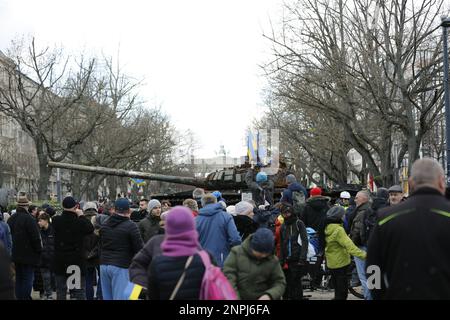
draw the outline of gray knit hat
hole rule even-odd
[[[339,206],[334,206],[328,210],[327,213],[327,218],[332,218],[341,219],[343,218],[345,214],[345,210],[343,207]]]

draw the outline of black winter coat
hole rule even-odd
[[[11,230],[12,240],[13,244],[12,251],[12,259],[14,263],[19,264],[38,266],[40,262],[40,257],[42,249],[42,245],[39,227],[34,217],[25,209],[21,207],[18,207],[16,213],[9,218],[7,222]]]
[[[248,216],[244,215],[238,215],[233,217],[236,227],[241,237],[242,241],[244,241],[249,235],[255,233],[259,226],[253,219]]]
[[[329,202],[330,198],[322,196],[310,197],[312,198],[307,199],[305,208],[303,213],[302,220],[306,227],[310,227],[317,231],[321,229],[325,220],[327,211],[329,210],[330,206]]]
[[[161,245],[164,240],[164,234],[158,234],[150,239],[138,253],[134,257],[129,268],[129,273],[130,281],[143,287],[146,288],[148,284],[148,271],[153,258],[162,255]]]
[[[414,192],[406,201],[394,206],[381,209],[378,216],[378,222],[369,240],[366,264],[370,265],[379,266],[381,273],[381,289],[372,291],[373,299],[417,299],[450,300],[450,202],[435,189],[425,187]],[[389,287],[384,286],[388,283]]]
[[[52,224],[55,236],[55,247],[54,266],[55,274],[62,275],[67,275],[67,268],[72,265],[78,265],[83,275],[84,274],[86,265],[85,264],[85,259],[84,240],[85,236],[93,233],[94,229],[93,225],[86,217],[82,216],[78,217],[74,212],[64,211],[60,216],[54,216],[52,220]]]
[[[122,268],[128,268],[134,255],[140,251],[144,245],[140,234],[137,225],[127,217],[117,215],[113,215],[108,219],[100,229],[100,265],[111,265]]]
[[[188,256],[172,257],[162,255],[154,258],[150,266],[149,271],[148,296],[150,300],[168,300],[183,272]],[[201,285],[205,269],[204,265],[200,256],[197,253],[186,272],[186,275],[183,283],[174,299],[177,300],[199,300]]]
[[[280,236],[281,241],[280,252],[280,260],[282,263],[289,262],[305,262],[307,258],[308,244],[308,239],[306,229],[304,224],[301,220],[296,218],[297,217],[292,216],[290,220],[285,219],[285,220],[281,227]],[[299,234],[302,241],[302,247],[298,242]]]
[[[54,255],[55,247],[55,242],[53,226],[50,223],[47,229],[48,230],[41,229],[40,232],[42,240],[43,248],[41,256],[40,267],[43,268],[52,268],[53,266]]]
[[[141,234],[141,236],[145,244],[148,240],[149,240],[154,236],[158,234],[160,229],[160,224],[159,224],[161,220],[160,217],[149,215],[143,219],[138,223],[138,227]]]

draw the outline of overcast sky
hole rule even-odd
[[[34,36],[40,45],[62,45],[67,51],[76,52],[84,51],[89,53],[116,56],[120,51],[120,61],[126,72],[136,77],[146,79],[141,92],[150,105],[161,105],[176,127],[182,130],[190,129],[197,135],[201,149],[196,154],[202,157],[213,157],[221,144],[234,156],[243,156],[245,151],[244,143],[245,130],[262,110],[262,92],[265,82],[258,64],[267,61],[271,45],[261,34],[270,30],[270,19],[276,21],[280,16],[282,0],[136,0],[118,1],[96,0],[0,0],[0,50],[6,51],[13,39],[23,36]]]

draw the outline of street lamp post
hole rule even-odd
[[[450,186],[450,133],[450,107],[449,84],[449,66],[448,62],[449,58],[448,53],[448,37],[447,28],[450,27],[450,17],[441,17],[441,25],[443,29],[443,53],[444,75],[444,101],[446,117],[446,147],[447,169],[447,186]]]

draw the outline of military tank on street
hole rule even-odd
[[[207,192],[220,191],[223,197],[228,204],[234,204],[242,200],[242,194],[251,192],[244,178],[251,169],[254,175],[260,170],[264,170],[265,167],[270,167],[264,165],[254,168],[248,163],[233,167],[226,168],[209,173],[205,178],[186,177],[166,175],[153,173],[93,166],[87,166],[83,165],[49,161],[48,166],[54,168],[58,168],[99,174],[141,179],[153,181],[159,181],[192,186],[196,188],[203,188]],[[285,178],[291,172],[286,163],[280,160],[278,170],[275,174],[267,176],[274,182],[274,201],[279,201],[282,192],[287,186]],[[181,204],[186,198],[192,198],[193,189],[189,191],[170,193],[151,194],[151,197],[158,200],[166,199],[171,201],[172,205]],[[323,194],[332,198],[337,198],[341,190],[324,190]],[[346,188],[352,195],[356,194],[357,189],[350,188]]]

